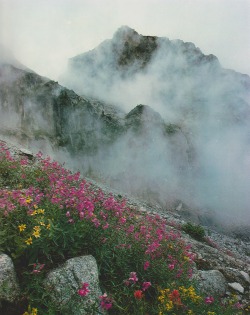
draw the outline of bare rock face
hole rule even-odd
[[[83,256],[70,259],[62,266],[52,271],[47,275],[44,286],[47,293],[50,297],[51,301],[56,307],[61,312],[66,315],[82,315],[99,314],[98,304],[101,293],[98,280],[98,271],[96,262],[93,256]],[[83,283],[87,283],[89,292],[84,296],[79,295],[77,291],[81,289]]]
[[[5,254],[1,254],[0,257],[0,302],[3,300],[12,303],[20,298],[20,290],[15,271],[13,263],[10,257]]]
[[[199,286],[202,292],[206,293],[208,295],[218,295],[223,296],[226,292],[227,285],[226,280],[223,275],[222,273],[217,270],[209,270],[205,271],[200,269],[194,277],[194,279],[199,281]]]

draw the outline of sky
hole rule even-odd
[[[123,25],[127,25],[143,35],[152,35],[164,37],[171,39],[181,39],[186,42],[192,42],[206,54],[213,54],[217,56],[222,66],[231,69],[250,75],[250,0],[0,0],[0,43],[12,51],[16,58],[25,65],[40,74],[55,80],[64,72],[69,58],[92,49],[106,39],[111,38],[116,30]]]

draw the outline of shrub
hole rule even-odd
[[[190,222],[188,222],[182,225],[182,230],[197,240],[201,241],[202,240],[203,240],[205,235],[205,231],[203,227],[199,225],[193,224]]]

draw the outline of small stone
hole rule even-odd
[[[243,271],[240,271],[240,274],[243,276],[244,280],[248,282],[249,283],[250,283],[250,279],[249,274]]]
[[[228,283],[229,287],[230,287],[235,290],[238,291],[238,292],[243,294],[244,293],[244,289],[241,284],[240,284],[236,282],[232,283]]]

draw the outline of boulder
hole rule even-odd
[[[1,254],[0,257],[0,302],[2,301],[6,301],[12,303],[19,299],[20,297],[20,290],[15,271],[13,263],[10,257],[5,254]]]
[[[99,297],[102,293],[99,287],[98,276],[98,271],[96,261],[93,256],[83,256],[70,259],[62,266],[49,272],[44,282],[44,286],[50,300],[56,309],[65,315],[69,315],[100,314],[99,305]],[[87,283],[89,292],[84,296],[79,295],[78,292],[82,287],[83,283]]]
[[[199,289],[204,293],[208,295],[214,296],[215,295],[224,295],[226,291],[227,285],[225,278],[221,272],[217,270],[207,270],[209,271],[198,270],[196,274],[194,276],[194,280],[197,280]]]

